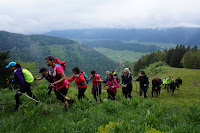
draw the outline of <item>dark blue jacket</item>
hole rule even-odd
[[[144,76],[139,76],[137,80],[136,78],[136,81],[140,81],[140,87],[147,87],[149,83],[148,78],[145,74]],[[143,85],[146,84],[146,86]]]
[[[15,83],[19,84],[19,88],[22,89],[30,88],[31,85],[25,81],[24,76],[22,72],[22,68],[18,68],[14,70],[14,80],[10,81],[13,83]]]

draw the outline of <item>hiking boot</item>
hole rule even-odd
[[[11,111],[14,112],[18,111],[18,106],[17,106]]]

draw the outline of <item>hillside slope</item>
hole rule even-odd
[[[171,76],[175,77],[180,76],[183,81],[183,85],[181,86],[180,91],[175,90],[175,95],[173,96],[162,88],[161,96],[152,98],[150,95],[151,87],[149,88],[147,100],[138,96],[138,87],[136,93],[136,85],[134,81],[132,94],[133,96],[131,100],[123,98],[121,88],[118,89],[117,94],[116,101],[106,100],[107,92],[103,90],[101,97],[104,99],[102,104],[97,104],[94,99],[91,93],[91,85],[87,88],[86,95],[90,100],[85,99],[81,101],[77,101],[77,91],[74,86],[70,84],[68,95],[70,97],[75,98],[75,103],[70,107],[68,112],[63,111],[63,105],[60,101],[56,100],[55,95],[47,95],[47,86],[41,85],[39,87],[35,88],[33,92],[41,102],[38,106],[35,106],[35,102],[21,95],[22,102],[19,111],[14,113],[10,111],[15,104],[14,97],[16,92],[6,89],[0,89],[0,105],[4,107],[0,112],[0,131],[3,132],[73,132],[115,132],[173,132],[173,133],[180,132],[199,132],[200,128],[200,109],[199,105],[200,101],[200,87],[199,78],[200,70],[173,68],[165,65],[163,66],[157,66],[154,64],[144,70],[152,81],[153,74],[163,79],[164,77]]]
[[[20,60],[26,62],[37,62],[38,67],[46,66],[44,60],[46,56],[51,55],[52,55],[58,58],[62,61],[66,61],[66,66],[67,70],[66,72],[71,75],[71,69],[75,66],[77,66],[88,73],[93,69],[98,70],[97,72],[102,75],[105,75],[105,71],[108,70],[114,70],[115,68],[118,64],[114,61],[108,58],[102,54],[87,46],[78,43],[72,40],[60,38],[58,37],[53,37],[42,35],[27,35],[17,34],[1,31],[0,34],[0,50],[3,51],[11,51],[10,54],[10,60]]]

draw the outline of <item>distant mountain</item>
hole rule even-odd
[[[143,42],[158,42],[171,43],[180,44],[193,45],[200,44],[200,38],[199,40],[200,32],[200,28],[179,27],[176,28],[156,29],[91,29],[71,30],[55,30],[44,34],[46,35],[55,36],[65,38],[69,38],[74,40],[93,39],[109,39],[118,41],[127,40],[135,40]]]
[[[46,56],[51,55],[52,55],[58,58],[62,61],[66,61],[66,65],[67,73],[71,75],[71,70],[74,66],[78,66],[79,67],[90,75],[90,71],[94,69],[98,73],[102,75],[105,75],[105,71],[108,70],[114,70],[118,65],[119,64],[114,61],[108,58],[102,54],[89,47],[85,45],[80,44],[72,40],[49,36],[43,35],[26,35],[11,33],[3,31],[0,31],[0,51],[11,51],[10,54],[11,60],[20,60],[25,62],[36,61],[40,68],[42,65],[47,67],[44,60]]]
[[[107,48],[115,50],[127,50],[137,52],[154,52],[160,50],[160,47],[153,45],[145,45],[137,43],[124,43],[119,41],[109,40],[96,40],[92,41],[83,41],[84,44],[90,47],[100,48],[104,47],[102,48]]]

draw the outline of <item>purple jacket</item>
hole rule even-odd
[[[10,81],[13,83],[18,83],[19,84],[19,88],[22,89],[30,88],[31,85],[25,81],[24,76],[22,72],[22,68],[18,68],[14,70],[14,80]]]

